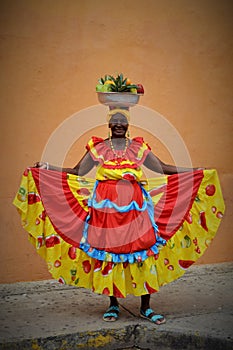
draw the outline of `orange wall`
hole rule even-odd
[[[228,261],[232,260],[232,172],[232,84],[232,28],[232,1],[200,0],[193,1],[179,0],[114,1],[77,0],[2,0],[0,5],[1,49],[0,61],[1,65],[1,136],[2,144],[1,165],[1,262],[1,283],[50,278],[45,265],[27,241],[27,235],[21,227],[19,217],[12,203],[24,168],[39,160],[47,141],[53,132],[63,121],[74,113],[83,109],[97,104],[95,88],[98,78],[106,73],[114,74],[122,72],[134,82],[144,84],[146,94],[140,102],[145,106],[157,111],[168,119],[182,136],[190,153],[194,166],[204,166],[217,168],[220,178],[227,209],[226,214],[215,240],[199,262],[204,263]],[[72,167],[83,153],[83,147],[87,140],[84,135],[74,146],[67,157],[66,161]],[[149,139],[158,156],[165,161],[171,161],[168,152],[148,134],[144,132],[144,137]],[[108,130],[103,127],[92,131],[103,135]]]

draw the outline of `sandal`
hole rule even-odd
[[[162,315],[157,314],[156,315],[152,309],[149,308],[145,310],[145,313],[141,308],[140,313],[140,315],[141,317],[146,319],[158,325],[163,324],[167,321],[166,320]]]
[[[113,322],[117,320],[118,319],[119,311],[119,306],[110,306],[104,314],[103,316],[103,320],[107,322]]]

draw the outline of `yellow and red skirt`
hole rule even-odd
[[[99,181],[64,173],[44,169],[28,168],[23,174],[19,190],[13,202],[20,214],[22,225],[29,234],[29,240],[34,246],[39,254],[46,262],[51,275],[61,283],[87,288],[97,293],[123,298],[130,294],[137,296],[157,292],[160,287],[179,278],[205,251],[214,237],[224,213],[224,203],[216,170],[202,170],[149,179],[143,184],[134,180],[113,180]]]

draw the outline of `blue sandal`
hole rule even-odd
[[[104,314],[103,316],[103,320],[107,322],[113,322],[117,320],[119,316],[119,306],[110,306]]]
[[[156,315],[152,309],[148,308],[145,312],[142,310],[140,310],[140,315],[141,317],[146,319],[153,323],[158,325],[163,324],[167,321],[166,320],[162,315],[157,314]]]

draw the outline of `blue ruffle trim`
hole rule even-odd
[[[142,207],[139,207],[138,203],[134,201],[130,202],[130,204],[126,206],[119,206],[108,199],[103,200],[100,202],[96,202],[96,190],[98,183],[98,181],[96,181],[93,191],[93,196],[88,201],[88,206],[97,209],[101,209],[105,208],[112,209],[112,208],[122,213],[128,212],[131,210],[136,210],[141,212],[146,210],[148,207],[148,200],[144,201]],[[146,199],[149,199],[149,195],[141,185],[141,187],[142,189]]]
[[[115,263],[126,262],[132,263],[137,262],[144,262],[151,254],[151,250],[155,255],[160,253],[158,247],[166,245],[166,240],[162,239],[158,234],[158,227],[155,222],[154,217],[154,208],[152,200],[149,194],[139,182],[139,184],[144,195],[144,199],[142,207],[139,207],[137,203],[133,200],[128,206],[119,206],[107,199],[100,202],[96,202],[96,189],[98,185],[98,181],[96,181],[93,191],[93,196],[88,201],[88,206],[97,209],[109,208],[113,208],[120,212],[127,212],[131,210],[143,211],[147,210],[151,221],[152,226],[154,229],[156,239],[156,243],[148,249],[135,252],[131,253],[119,254],[108,252],[91,247],[88,241],[88,223],[90,219],[90,215],[87,216],[83,232],[83,236],[80,243],[80,248],[89,256],[96,259],[103,261],[110,261]],[[150,251],[150,254],[147,253]]]
[[[148,250],[144,250],[137,252],[124,254],[120,254],[110,253],[105,251],[90,247],[91,246],[87,243],[80,243],[80,249],[81,249],[89,256],[98,260],[105,261],[114,262],[112,263],[128,262],[131,264],[137,262],[142,262],[146,260],[151,254],[151,252],[149,256],[148,254]],[[159,254],[159,251],[158,246],[161,245],[165,245],[166,241],[160,238],[158,240],[149,250],[153,252],[155,254],[153,255]]]

